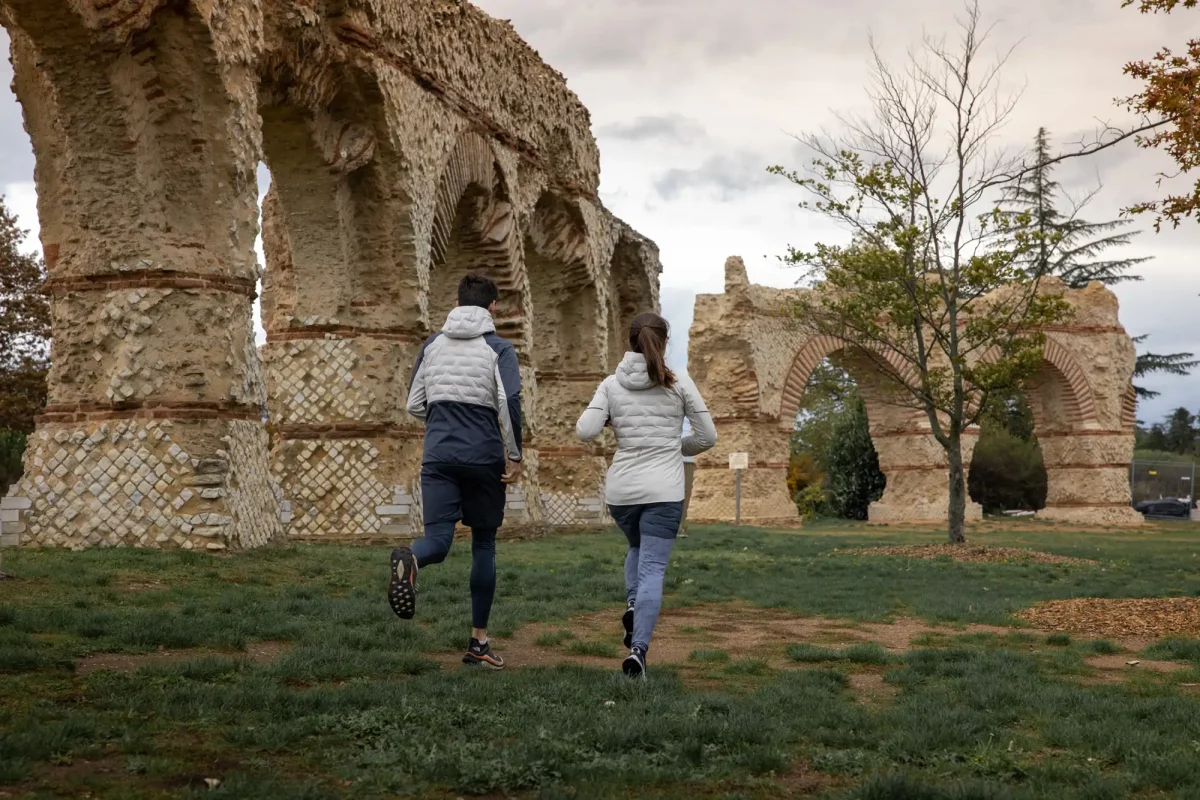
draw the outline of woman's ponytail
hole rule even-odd
[[[645,356],[649,376],[656,383],[666,388],[672,388],[675,383],[675,376],[667,366],[665,360],[666,346],[669,335],[669,326],[666,320],[657,314],[649,312],[638,315],[632,322],[629,337],[631,350]]]

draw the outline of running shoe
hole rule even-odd
[[[388,591],[389,604],[396,615],[403,619],[412,619],[415,613],[416,587],[416,564],[411,549],[406,546],[393,549],[391,556],[391,574]]]
[[[504,660],[500,655],[493,652],[490,646],[490,640],[482,643],[475,639],[471,637],[468,649],[462,660],[465,665],[479,665],[496,670],[504,669]]]
[[[625,675],[632,678],[646,678],[646,656],[645,651],[638,647],[633,647],[621,666]]]

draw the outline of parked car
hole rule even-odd
[[[1134,509],[1146,516],[1190,518],[1190,506],[1188,502],[1175,499],[1144,500],[1133,505]]]

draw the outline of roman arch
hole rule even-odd
[[[251,547],[285,536],[358,539],[411,534],[419,523],[420,426],[403,411],[412,358],[454,303],[454,284],[467,270],[485,271],[502,286],[497,328],[519,346],[525,388],[526,478],[510,495],[509,520],[569,524],[599,520],[605,445],[578,447],[572,432],[577,409],[622,350],[618,333],[634,313],[658,305],[658,248],[607,212],[598,201],[599,159],[587,111],[557,74],[504,23],[463,2],[428,0],[114,0],[0,0],[0,20],[11,36],[16,89],[35,150],[41,236],[54,306],[50,401],[26,452],[26,474],[5,503],[4,543],[58,546],[120,545],[220,549]],[[265,270],[253,252],[259,214],[256,169],[261,160],[273,176],[262,214]],[[256,348],[251,310],[260,278],[265,345]]]
[[[749,522],[785,523],[796,519],[796,508],[786,489],[790,433],[810,374],[822,359],[834,355],[856,380],[867,407],[870,431],[887,484],[883,496],[869,508],[870,522],[944,521],[948,496],[946,458],[922,414],[895,400],[893,383],[882,374],[883,369],[904,370],[904,364],[856,352],[831,337],[808,336],[786,310],[798,290],[775,289],[750,284],[740,258],[726,261],[724,294],[697,296],[689,347],[689,369],[713,413],[719,434],[715,450],[698,458],[689,515],[693,519],[732,520],[733,474],[727,469],[728,453],[749,452],[751,464],[743,478],[742,517]],[[1131,379],[1135,355],[1133,344],[1118,321],[1116,296],[1098,283],[1079,290],[1062,289],[1074,312],[1070,324],[1048,330],[1042,366],[1025,384],[1049,480],[1046,506],[1039,517],[1088,524],[1141,524],[1141,515],[1131,509],[1128,473],[1133,450],[1134,400]],[[964,438],[964,461],[969,465],[979,430],[972,430]],[[981,517],[979,505],[968,502],[967,519]]]

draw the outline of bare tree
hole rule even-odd
[[[814,288],[797,302],[796,315],[811,333],[836,337],[873,361],[895,391],[895,402],[920,411],[947,457],[949,476],[949,540],[963,541],[966,497],[962,443],[964,434],[978,420],[990,392],[1017,385],[1040,366],[1044,341],[1041,327],[1065,318],[1068,307],[1057,292],[1040,290],[1045,277],[1024,267],[1041,236],[1025,217],[1004,213],[995,188],[1021,169],[1021,160],[996,146],[995,139],[1020,96],[1002,94],[998,79],[1011,50],[986,64],[981,51],[988,37],[975,2],[959,25],[962,38],[954,45],[927,36],[899,70],[888,65],[872,41],[872,114],[839,117],[842,133],[799,137],[817,156],[804,174],[771,167],[813,196],[801,206],[839,222],[853,234],[850,245],[817,244],[811,252],[791,248],[783,260],[805,268]]]

